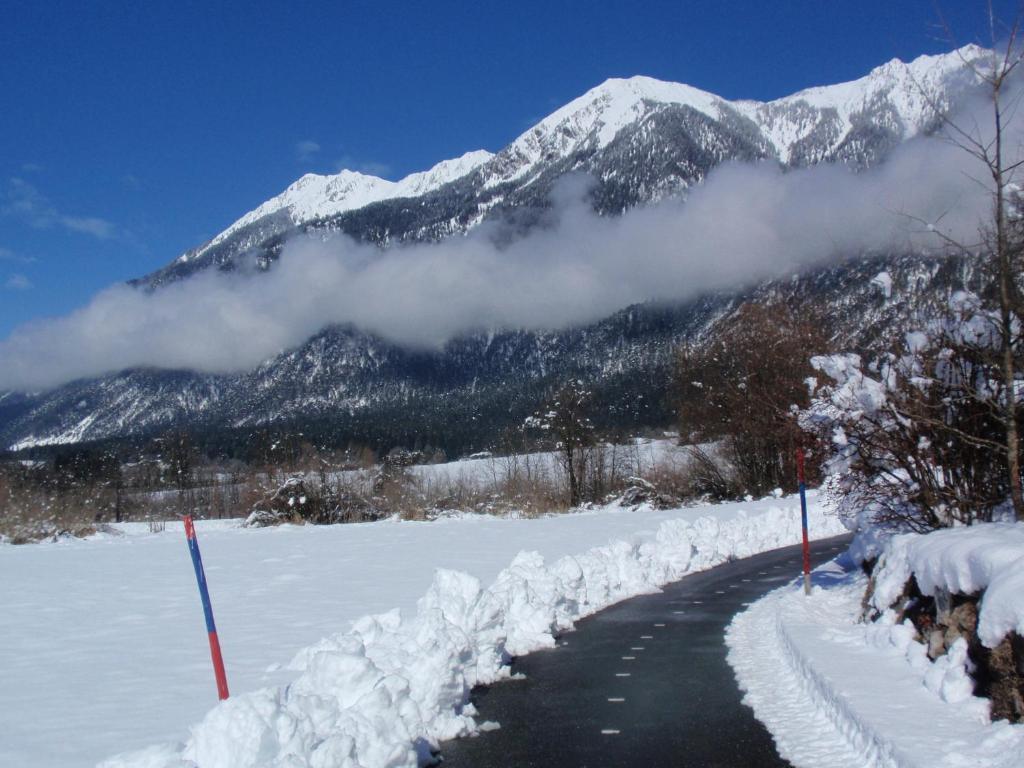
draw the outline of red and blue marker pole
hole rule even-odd
[[[803,448],[796,448],[797,469],[802,520],[803,575],[805,595],[810,595],[811,590],[810,567],[810,559],[808,525],[808,519],[805,484],[804,453]]]
[[[224,700],[229,697],[226,675],[207,585],[197,538],[191,516],[184,516],[184,527],[201,597],[204,613],[219,699]]]

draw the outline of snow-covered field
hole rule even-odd
[[[459,483],[474,487],[497,484],[503,478],[511,474],[530,471],[543,477],[561,478],[563,472],[560,454],[555,452],[538,452],[536,453],[461,459],[445,463],[416,465],[410,469],[416,477],[427,482],[440,482]],[[625,469],[636,475],[644,475],[656,467],[680,469],[690,463],[690,446],[679,445],[677,436],[671,433],[664,439],[636,438],[628,444],[602,443],[603,452],[602,457],[607,465]],[[697,446],[708,452],[715,452],[712,444]]]
[[[565,484],[565,473],[560,452],[543,451],[525,454],[495,455],[484,453],[448,462],[412,465],[407,470],[423,489],[451,487],[455,486],[468,491],[500,491],[505,483],[513,479],[541,484]],[[657,469],[677,474],[692,464],[691,446],[680,445],[676,433],[666,432],[662,438],[634,438],[627,443],[600,443],[591,457],[592,462],[603,462],[607,472],[619,477],[648,476]],[[329,481],[348,483],[372,483],[377,468],[338,471],[327,474]],[[711,455],[716,455],[716,446],[712,443],[695,446]],[[309,473],[308,480],[317,481],[317,473]]]
[[[915,768],[1017,768],[1024,764],[1024,726],[990,720],[988,701],[973,697],[963,639],[932,663],[910,624],[896,624],[890,610],[876,623],[859,623],[867,579],[848,556],[815,571],[813,593],[807,598],[796,584],[775,591],[735,618],[727,633],[728,654],[748,704],[771,731],[782,755],[800,768],[844,768],[848,766]],[[979,638],[992,648],[1011,630],[1024,634],[1024,524],[993,524],[935,532],[928,536],[906,535],[890,540],[876,570],[875,608],[883,610],[898,598],[912,572],[924,594],[933,595],[940,589],[969,595],[986,589],[979,606]]]
[[[199,523],[198,528],[233,698],[207,715],[216,699],[200,605],[180,523],[154,535],[142,526],[125,526],[125,535],[0,548],[0,676],[0,765],[61,767],[89,765],[116,753],[162,744],[124,763],[139,765],[182,765],[181,754],[205,766],[277,765],[294,751],[293,765],[344,765],[352,755],[391,755],[389,764],[410,764],[409,743],[394,744],[394,734],[431,739],[472,729],[471,711],[458,712],[465,684],[501,675],[502,650],[517,654],[551,642],[550,632],[611,603],[727,559],[795,542],[799,535],[798,503],[789,498],[664,511],[609,508],[532,520],[469,517],[425,523],[393,522],[343,526],[240,529],[233,523]],[[822,537],[841,530],[812,494],[812,530]],[[403,615],[357,623],[357,632],[320,641],[349,629],[359,618],[395,609]],[[351,710],[352,696],[364,694],[357,711]]]

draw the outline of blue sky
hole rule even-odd
[[[25,321],[68,312],[111,283],[145,274],[206,239],[306,172],[334,173],[342,166],[395,178],[472,149],[498,150],[539,118],[607,78],[640,74],[688,83],[730,98],[772,99],[809,86],[853,79],[893,57],[907,58],[949,49],[931,0],[798,0],[777,3],[700,0],[685,2],[394,2],[57,2],[13,0],[5,4],[0,36],[0,338]],[[948,1],[943,9],[959,43],[985,40],[983,2]],[[1007,18],[1015,3],[996,2]]]

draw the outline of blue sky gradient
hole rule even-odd
[[[607,78],[642,74],[691,84],[729,98],[773,99],[813,85],[854,79],[895,56],[906,59],[951,48],[930,0],[798,0],[776,3],[698,0],[687,2],[387,2],[42,2],[6,2],[0,37],[0,339],[21,323],[70,311],[108,284],[145,274],[213,235],[306,172],[332,173],[344,166],[394,179],[473,149],[498,150],[543,116]],[[958,44],[987,40],[983,2],[940,2]],[[1017,3],[996,2],[996,10],[1008,19]]]

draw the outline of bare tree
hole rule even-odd
[[[178,501],[178,514],[182,515],[191,512],[192,500],[193,476],[196,454],[196,450],[188,433],[184,430],[173,430],[164,435],[161,441],[161,449],[162,459],[172,482],[177,491]]]
[[[540,410],[526,420],[526,426],[551,436],[559,453],[568,479],[570,506],[578,506],[583,500],[583,487],[586,474],[586,449],[594,443],[594,427],[588,415],[592,394],[580,380],[572,380],[557,391]]]
[[[680,434],[684,442],[695,444],[720,442],[721,452],[734,469],[743,492],[760,495],[779,487],[796,490],[795,449],[799,441],[806,439],[797,425],[794,409],[805,407],[810,400],[805,380],[814,373],[809,362],[810,355],[827,351],[830,345],[819,324],[799,318],[785,306],[746,303],[721,324],[713,342],[683,347],[677,358],[675,390],[679,412]],[[721,482],[725,477],[720,470],[709,473],[709,492],[715,496],[733,484]],[[708,469],[709,455],[703,451],[693,453],[696,465]]]
[[[995,333],[995,344],[991,346],[1001,381],[999,398],[990,397],[987,386],[979,389],[1000,424],[1004,439],[989,448],[1003,457],[1010,497],[1017,521],[1024,521],[1024,493],[1021,476],[1021,417],[1018,390],[1020,384],[1021,328],[1024,306],[1020,282],[1024,224],[1021,220],[1019,205],[1011,209],[1012,192],[1016,187],[1016,174],[1024,162],[1017,147],[1007,147],[1007,128],[1019,105],[1021,92],[1015,76],[1024,56],[1020,38],[1024,10],[1019,10],[1011,24],[1005,25],[997,18],[990,0],[986,5],[991,46],[989,55],[978,59],[961,58],[964,65],[984,87],[990,103],[991,124],[986,126],[973,121],[961,123],[939,104],[921,83],[918,88],[931,105],[951,141],[978,161],[988,178],[986,185],[992,200],[992,218],[983,225],[978,244],[968,244],[939,233],[951,248],[976,258],[988,279],[982,298],[993,301],[995,308],[989,319]],[[948,25],[943,22],[949,42],[955,41]]]

